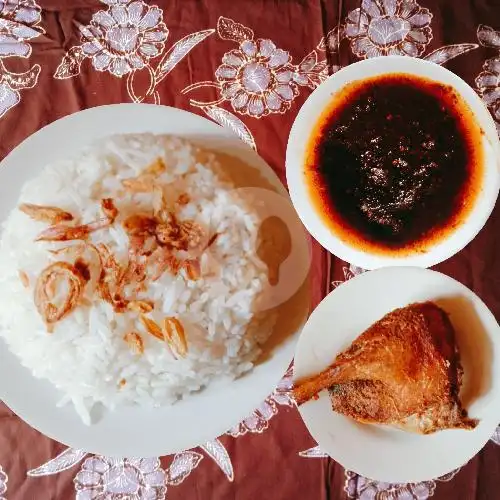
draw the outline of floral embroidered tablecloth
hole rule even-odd
[[[330,74],[359,59],[396,54],[423,58],[446,66],[471,84],[487,104],[500,129],[500,2],[492,0],[156,0],[0,0],[0,158],[31,134],[52,121],[79,110],[103,104],[126,102],[144,102],[175,106],[203,115],[228,128],[261,154],[284,180],[284,158],[288,133],[296,113],[310,92]],[[274,392],[241,423],[204,446],[171,456],[115,460],[62,446],[31,429],[0,402],[0,500],[92,500],[161,500],[165,498],[213,499],[361,499],[500,499],[500,428],[484,449],[465,466],[443,477],[417,484],[383,484],[359,476],[326,457],[308,434],[289,395],[291,383],[289,369]],[[498,206],[484,230],[464,251],[438,268],[461,281],[476,291],[499,318],[500,312],[500,210]],[[314,244],[313,259],[314,305],[330,290],[363,270],[339,261]]]

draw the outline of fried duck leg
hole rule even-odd
[[[466,412],[462,407],[458,396],[460,388],[462,370],[456,345],[453,327],[446,313],[431,301],[409,305],[389,313],[370,327],[352,343],[348,349],[339,354],[332,365],[319,374],[296,384],[292,392],[298,405],[312,399],[323,389],[329,389],[333,409],[360,422],[392,425],[411,431],[425,434],[448,428],[474,429],[478,422],[468,418]]]

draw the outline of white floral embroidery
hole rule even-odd
[[[293,367],[290,367],[282,379],[273,393],[250,415],[239,424],[228,431],[228,434],[234,437],[238,437],[250,433],[262,433],[268,428],[270,420],[277,414],[278,410],[277,405],[283,405],[293,407],[295,404],[291,396]]]
[[[7,475],[4,471],[1,465],[0,467],[0,500],[6,500],[4,496],[2,496],[6,493],[7,489],[8,476]]]
[[[0,0],[0,57],[15,56],[28,58],[32,50],[30,44],[26,42],[38,36],[41,30],[35,26],[41,21],[41,10],[34,0]]]
[[[360,8],[355,9],[348,14],[345,29],[345,34],[351,41],[351,49],[358,57],[367,58],[385,55],[407,55],[415,57],[421,56],[432,39],[432,31],[430,27],[432,16],[428,9],[422,7],[413,0],[363,0]]]
[[[216,463],[226,476],[231,483],[234,479],[234,472],[232,462],[226,449],[219,439],[215,439],[200,446],[206,454],[211,457],[214,462]]]
[[[82,51],[85,56],[92,58],[92,66],[99,71],[108,71],[117,77],[121,77],[134,70],[141,69],[145,67],[150,59],[159,56],[162,52],[169,32],[166,26],[162,21],[162,10],[155,6],[149,7],[141,1],[136,1],[126,5],[114,5],[107,11],[99,11],[94,14],[88,26],[80,28],[83,43]]]
[[[236,113],[259,119],[273,113],[284,113],[289,110],[293,101],[300,93],[300,87],[316,88],[328,75],[327,59],[318,60],[318,53],[315,49],[305,57],[300,64],[294,65],[290,53],[277,47],[273,41],[268,39],[255,39],[253,30],[226,17],[218,17],[217,32],[221,39],[236,42],[239,47],[223,54],[221,63],[215,71],[215,81],[207,81],[197,82],[183,89],[181,93],[186,94],[202,88],[215,88],[218,93],[218,99],[210,101],[190,100],[190,104],[199,108],[220,125],[231,130],[250,146],[256,149],[255,141],[248,127],[237,117],[230,112],[217,105],[228,102]],[[333,66],[333,70],[339,69]]]
[[[230,102],[235,111],[255,117],[265,116],[274,112],[282,113],[288,110],[292,101],[299,93],[297,86],[293,79],[294,74],[290,54],[282,49],[278,49],[271,40],[263,39],[247,40],[241,42],[239,49],[228,52],[222,58],[222,64],[217,68],[215,75],[221,89],[221,95]]]
[[[170,465],[165,478],[165,484],[178,485],[182,483],[187,477],[199,464],[203,457],[201,454],[193,451],[186,451],[175,455]]]
[[[346,281],[353,278],[358,275],[366,271],[364,269],[357,266],[351,265],[348,266],[350,267],[345,266],[342,268],[344,276],[344,280],[333,281],[331,284],[333,289],[337,287]]]
[[[20,90],[35,87],[41,69],[38,63],[25,73],[15,73],[8,70],[5,65],[4,60],[11,57],[20,57],[27,58],[31,55],[32,49],[29,41],[44,32],[38,25],[41,20],[41,10],[34,0],[0,0],[0,118],[10,109],[20,102]]]
[[[478,92],[488,107],[496,123],[498,131],[500,135],[500,52],[497,57],[486,60],[483,66],[483,71],[476,77],[475,81]],[[479,25],[477,32],[478,40],[483,46],[500,51],[500,32],[490,27],[483,25]]]
[[[345,470],[346,480],[344,490],[347,494],[348,498],[359,500],[371,500],[375,499],[386,500],[425,500],[434,495],[436,487],[436,481],[446,482],[451,480],[457,474],[460,469],[457,469],[435,480],[431,480],[418,483],[399,484],[391,483],[379,482],[365,478],[349,470]]]
[[[34,469],[29,470],[26,474],[30,477],[38,477],[56,474],[68,470],[80,462],[87,456],[87,452],[79,449],[67,448],[54,458]]]
[[[94,456],[86,459],[80,471],[74,479],[77,500],[164,500],[166,492],[165,480],[166,474],[157,458],[143,459],[114,459],[98,456]]]
[[[107,72],[119,78],[127,76],[127,90],[132,102],[141,102],[150,99],[157,104],[161,101],[156,87],[192,49],[207,37],[214,33],[214,30],[205,30],[188,35],[177,42],[164,54],[169,31],[163,20],[163,10],[156,6],[149,6],[142,0],[100,0],[109,7],[105,10],[100,10],[93,15],[88,25],[79,25],[82,44],[69,48],[54,74],[57,79],[71,78],[79,74],[84,60],[90,59],[93,67],[98,71]],[[143,89],[137,88],[135,74],[141,70],[146,70],[149,76],[149,84]],[[153,67],[152,60],[163,55],[156,67]]]

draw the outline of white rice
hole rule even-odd
[[[215,277],[190,282],[181,274],[174,278],[167,270],[157,282],[150,282],[145,297],[154,301],[155,309],[150,316],[160,323],[164,316],[177,316],[185,326],[189,350],[186,358],[176,360],[162,342],[144,332],[136,312],[118,314],[96,294],[93,286],[87,285],[85,295],[91,305],[80,305],[57,325],[50,335],[34,305],[33,290],[37,277],[45,267],[55,260],[71,260],[71,256],[54,256],[48,250],[62,247],[69,243],[34,242],[34,238],[48,225],[33,220],[15,208],[4,223],[0,249],[0,333],[11,350],[36,377],[47,379],[64,394],[62,402],[72,402],[84,422],[91,423],[91,410],[97,402],[110,409],[126,404],[153,406],[170,404],[191,392],[199,390],[215,380],[233,379],[250,370],[260,351],[259,344],[268,338],[273,325],[268,322],[260,327],[251,309],[267,280],[266,267],[257,257],[249,242],[254,241],[259,225],[258,217],[235,192],[233,186],[220,176],[216,156],[204,154],[190,143],[175,137],[142,134],[108,138],[68,160],[47,166],[39,175],[24,186],[19,202],[56,206],[78,215],[84,223],[100,217],[99,203],[101,198],[113,198],[120,212],[119,218],[111,228],[92,233],[92,241],[106,243],[123,264],[127,261],[128,239],[120,223],[133,206],[135,212],[153,209],[150,195],[122,193],[121,179],[135,176],[160,157],[168,170],[158,179],[163,183],[171,183],[183,175],[182,191],[188,193],[191,201],[179,211],[179,218],[194,218],[211,234],[219,232],[220,236],[202,258],[202,269],[216,270]],[[130,331],[140,331],[145,347],[143,355],[134,354],[122,337]],[[20,281],[18,270],[26,271],[31,286],[27,290]]]

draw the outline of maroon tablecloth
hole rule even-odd
[[[480,93],[500,126],[500,30],[500,1],[487,0],[309,0],[0,0],[0,157],[43,126],[70,113],[102,104],[129,102],[151,102],[183,108],[208,117],[231,130],[260,153],[284,180],[284,160],[287,137],[294,118],[305,98],[327,75],[361,58],[398,54],[419,57],[441,64],[460,75]],[[63,447],[34,431],[0,403],[0,500],[121,499],[160,500],[165,498],[216,499],[340,499],[344,498],[398,500],[500,498],[500,430],[480,453],[465,466],[444,477],[418,484],[389,484],[373,482],[344,469],[322,453],[305,428],[289,396],[290,377],[288,372],[277,390],[238,426],[202,447],[157,459],[130,459],[116,461]],[[496,209],[484,230],[463,252],[438,267],[476,291],[497,316],[500,311],[500,209]],[[314,304],[339,283],[362,271],[332,257],[315,243],[313,255]]]

